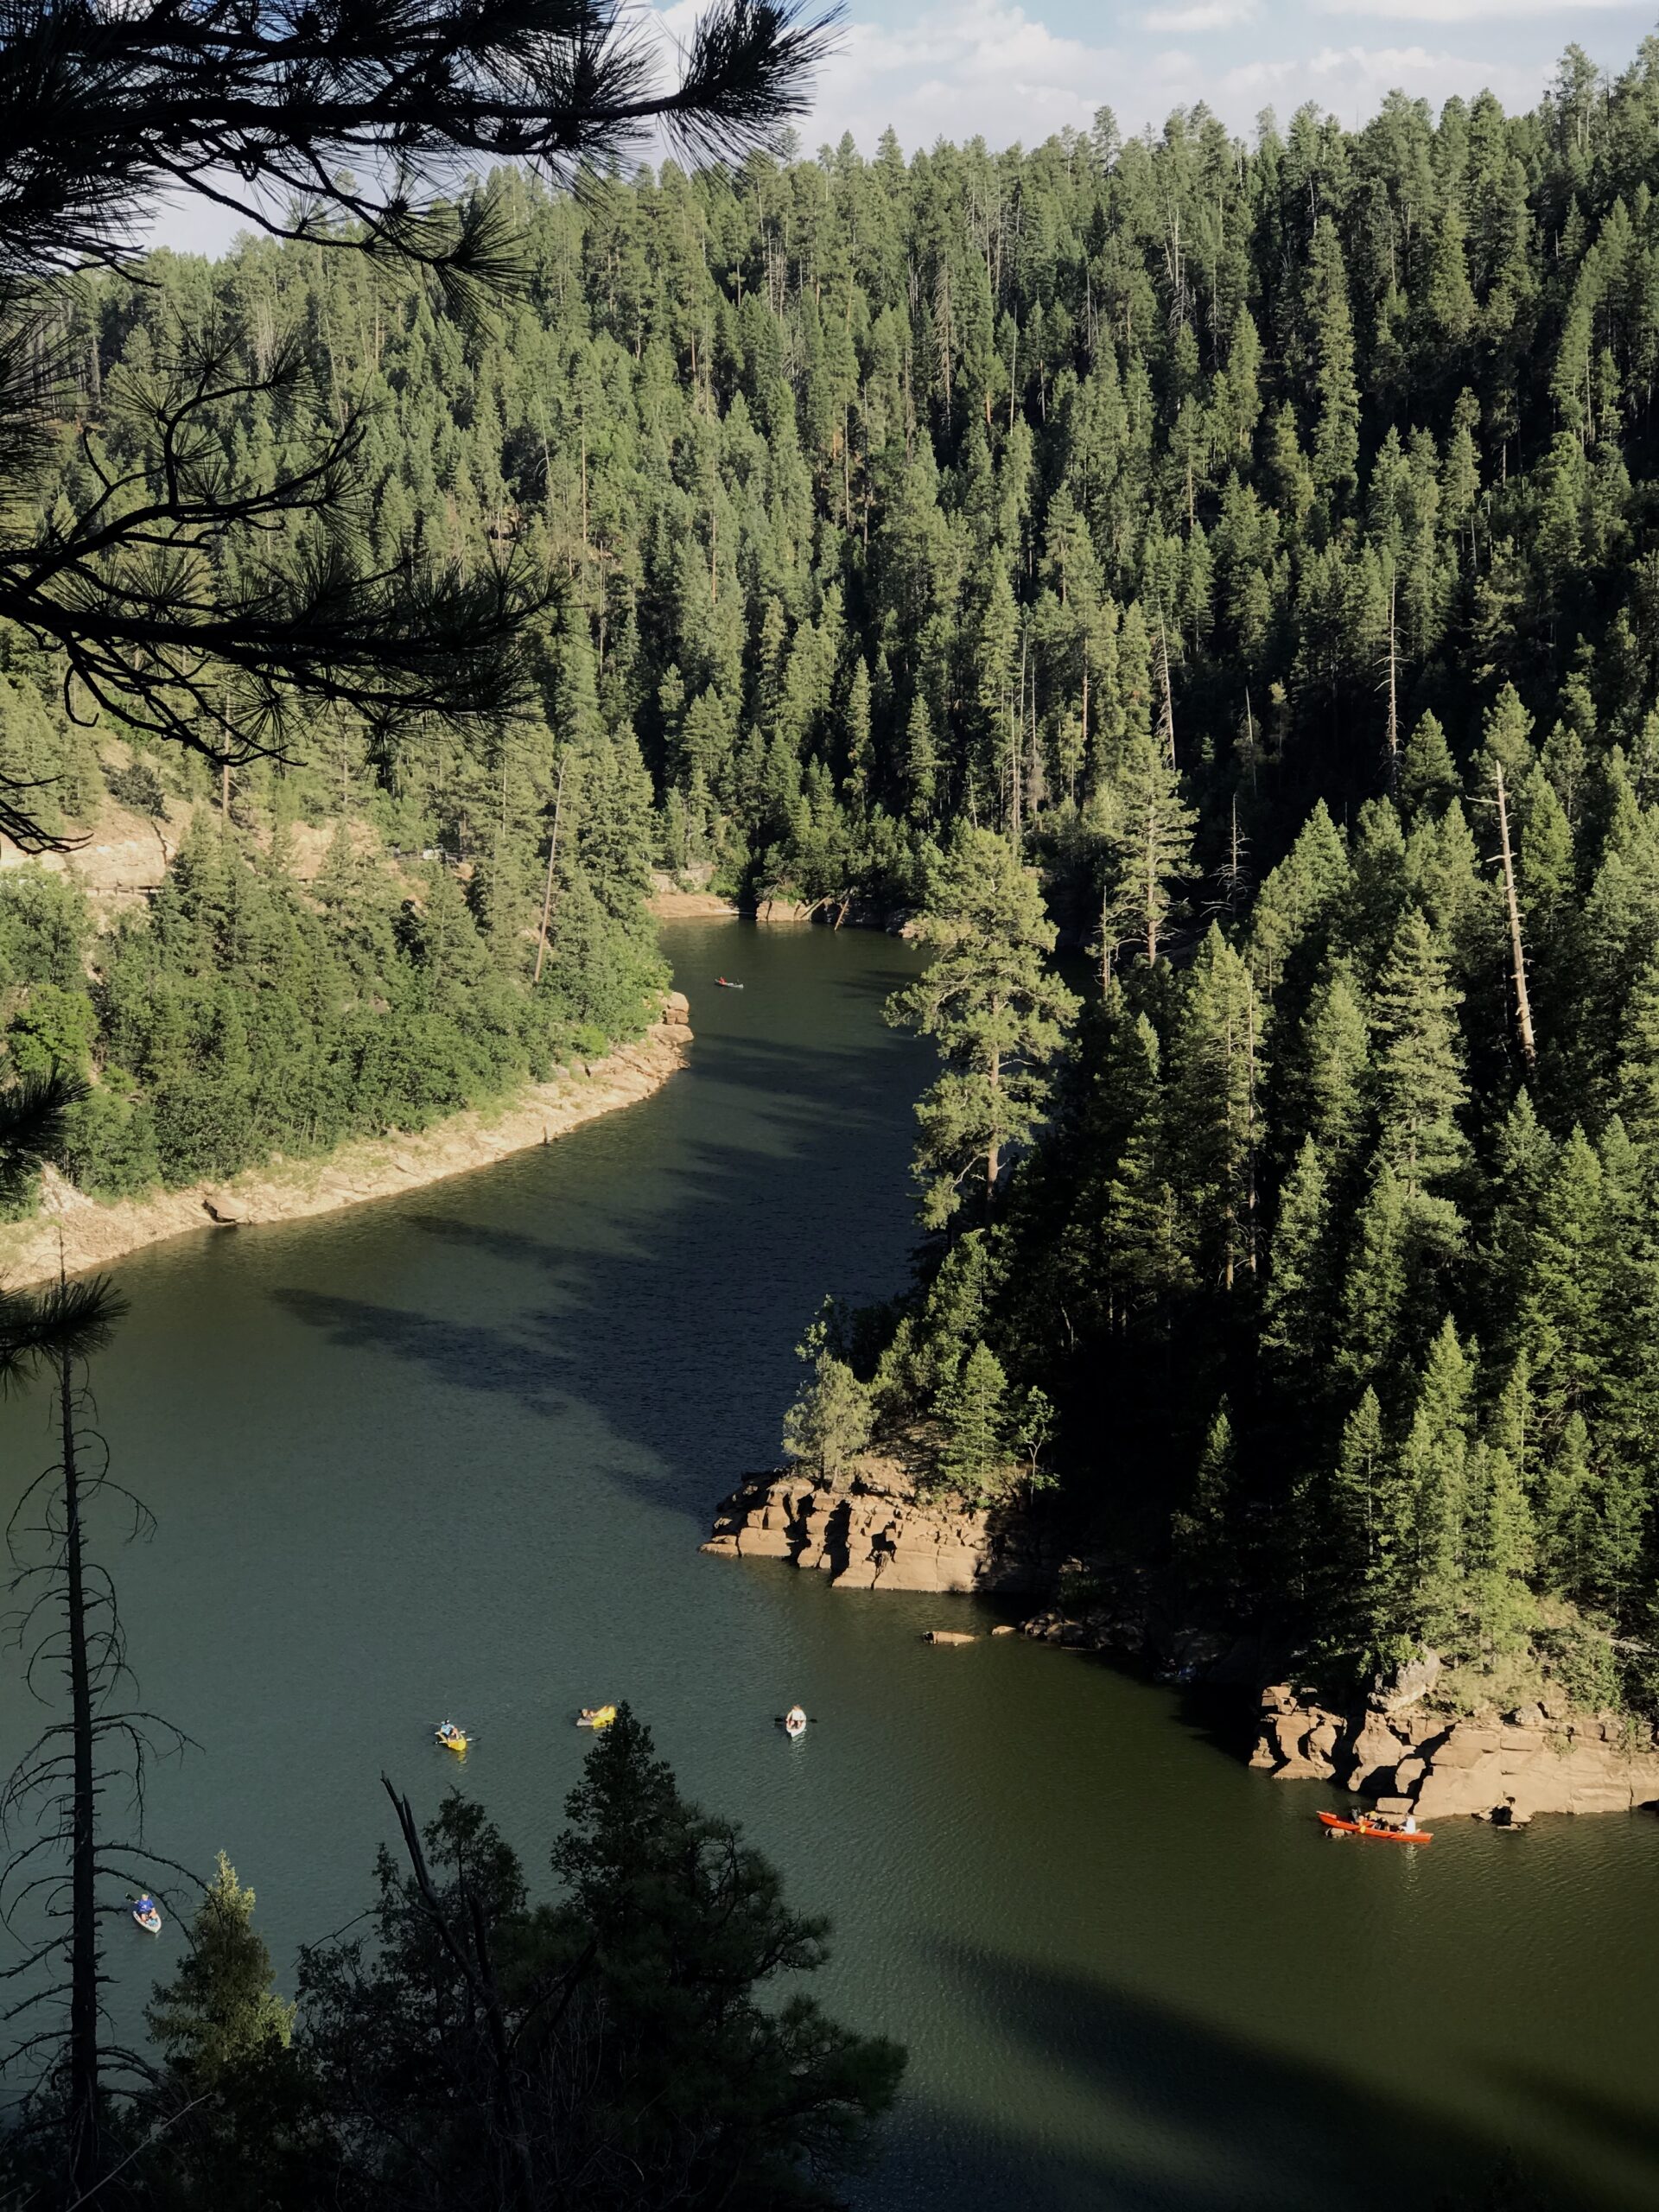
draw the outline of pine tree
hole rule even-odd
[[[1260,1065],[1258,1006],[1249,968],[1213,925],[1185,977],[1171,1034],[1166,1077],[1173,1173],[1189,1222],[1190,1253],[1196,1274],[1229,1291],[1255,1270]]]
[[[1138,945],[1149,966],[1156,963],[1177,908],[1176,887],[1192,874],[1192,832],[1197,815],[1182,798],[1176,770],[1150,736],[1132,739],[1113,781],[1116,817],[1109,847],[1107,882],[1103,901],[1103,938],[1114,946]]]
[[[937,1039],[944,1071],[917,1109],[923,1133],[915,1169],[924,1191],[923,1218],[931,1227],[944,1226],[963,1205],[964,1182],[977,1173],[988,1211],[1011,1153],[1028,1141],[1040,1115],[1046,1090],[1044,1070],[1059,1049],[1077,1001],[1046,965],[1057,933],[1045,915],[1036,879],[994,832],[962,829],[934,868],[918,932],[934,954],[921,978],[890,1000],[887,1017]]]
[[[296,2007],[275,1993],[273,1966],[266,1946],[252,1927],[255,1892],[240,1884],[224,1852],[192,1922],[191,1948],[171,1982],[158,1986],[145,2014],[149,2034],[185,2088],[192,2094],[219,2087],[228,2076],[258,2068],[290,2044]]]
[[[1398,1466],[1385,1441],[1381,1409],[1375,1390],[1367,1388],[1344,1423],[1338,1452],[1329,1478],[1329,1515],[1313,1533],[1321,1557],[1314,1581],[1316,1614],[1324,1637],[1335,1649],[1368,1662],[1398,1634],[1397,1608],[1404,1513]]]
[[[1237,1580],[1239,1563],[1235,1527],[1236,1469],[1232,1424],[1227,1402],[1224,1398],[1211,1419],[1199,1459],[1188,1506],[1172,1516],[1172,1543],[1177,1562],[1191,1583],[1200,1588],[1221,1591]]]
[[[1312,458],[1313,484],[1335,512],[1357,490],[1359,395],[1355,378],[1355,347],[1346,271],[1338,232],[1329,216],[1320,215],[1314,226],[1306,279],[1306,311],[1310,323],[1318,413]]]
[[[1429,1191],[1456,1175],[1468,1158],[1468,1145],[1458,1121],[1467,1097],[1456,1016],[1459,996],[1448,982],[1446,961],[1420,908],[1408,908],[1397,930],[1372,1001],[1377,1106],[1382,1152],[1410,1194]]]
[[[1433,712],[1424,715],[1408,741],[1401,765],[1400,797],[1409,819],[1414,821],[1427,816],[1438,816],[1459,792],[1459,779],[1442,726]]]
[[[1006,1371],[997,1357],[982,1341],[974,1344],[957,1372],[939,1391],[936,1408],[944,1432],[938,1462],[941,1478],[969,1502],[976,1503],[989,1491],[994,1491],[1009,1469],[1008,1387]]]
[[[1271,1243],[1261,1325],[1262,1348],[1287,1394],[1296,1399],[1313,1395],[1326,1386],[1326,1363],[1333,1331],[1334,1292],[1329,1183],[1319,1147],[1311,1136],[1305,1140],[1282,1191]]]
[[[1610,1291],[1611,1251],[1602,1163],[1580,1129],[1575,1128],[1556,1158],[1541,1195],[1516,1332],[1526,1355],[1533,1393],[1541,1414],[1557,1430],[1573,1413],[1590,1414],[1605,1397],[1609,1357]]]
[[[1310,1141],[1319,1149],[1332,1173],[1339,1173],[1363,1135],[1368,1113],[1370,1038],[1365,1014],[1351,967],[1338,962],[1316,988],[1297,1038],[1281,1051],[1281,1096],[1278,1122],[1281,1141]]]
[[[1398,1632],[1445,1643],[1455,1636],[1465,1552],[1474,1375],[1471,1362],[1448,1316],[1430,1347],[1408,1429],[1401,1449],[1401,1472],[1408,1498],[1409,1594],[1396,1625]]]

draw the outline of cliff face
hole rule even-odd
[[[717,1510],[713,1536],[701,1548],[718,1556],[785,1560],[802,1568],[826,1573],[836,1588],[941,1592],[995,1592],[1025,1594],[1047,1587],[1053,1572],[1017,1516],[1004,1509],[969,1510],[957,1503],[923,1499],[896,1462],[868,1459],[836,1484],[821,1483],[803,1471],[760,1473],[747,1479]]]
[[[1301,1702],[1286,1685],[1265,1692],[1253,1765],[1281,1778],[1328,1779],[1392,1812],[1413,1812],[1420,1820],[1471,1815],[1518,1826],[1539,1813],[1625,1811],[1659,1802],[1659,1738],[1609,1713],[1592,1717],[1573,1713],[1558,1700],[1515,1709],[1502,1716],[1459,1717],[1414,1700],[1405,1709],[1386,1710],[1375,1704],[1356,1716]]]

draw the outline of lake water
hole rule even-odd
[[[795,1902],[835,1916],[836,1955],[821,1992],[843,2017],[907,2043],[912,2068],[860,2212],[957,2212],[964,2205],[1210,2212],[1437,2196],[1488,2172],[1508,2146],[1563,2204],[1659,2205],[1659,1818],[1547,1819],[1517,1836],[1452,1822],[1427,1853],[1325,1844],[1312,1817],[1329,1793],[1249,1774],[1170,1694],[1019,1639],[930,1649],[919,1630],[991,1613],[967,1600],[832,1592],[815,1576],[699,1555],[713,1503],[740,1473],[772,1462],[799,1337],[824,1290],[872,1296],[903,1280],[909,1109],[926,1057],[880,1023],[880,1002],[919,956],[881,936],[707,923],[665,932],[698,1032],[688,1069],[652,1099],[486,1172],[314,1223],[183,1239],[121,1268],[132,1312],[95,1379],[116,1469],[156,1510],[156,1536],[115,1560],[143,1694],[204,1748],[152,1778],[149,1828],[155,1848],[201,1867],[223,1847],[259,1894],[259,1921],[279,1961],[360,1910],[389,1821],[382,1770],[429,1809],[454,1773],[429,1732],[448,1713],[478,1731],[463,1771],[538,1872],[588,1740],[569,1725],[579,1704],[631,1698],[690,1792],[737,1818],[784,1869]],[[10,1480],[48,1455],[43,1395],[4,1415]],[[171,1948],[115,1930],[117,2004],[134,2005]],[[30,1717],[8,1661],[0,1752],[21,1747]],[[772,1719],[798,1697],[819,1724],[791,1748]]]

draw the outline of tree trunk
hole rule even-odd
[[[1398,734],[1396,607],[1397,583],[1391,578],[1389,600],[1388,658],[1388,709],[1387,742],[1389,788],[1391,796],[1397,791],[1399,745]]]
[[[1536,1070],[1536,1052],[1528,988],[1516,880],[1509,830],[1506,798],[1502,763],[1495,764],[1496,799],[1500,832],[1501,852],[1510,943],[1518,1027],[1523,1057],[1529,1074]]]
[[[550,835],[549,859],[538,936],[538,946],[532,984],[538,984],[543,972],[547,948],[547,937],[552,904],[556,860],[559,833],[563,783],[567,756],[562,750],[556,789],[556,808]]]
[[[79,1473],[75,1442],[72,1362],[67,1355],[59,1361],[66,1565],[65,1605],[72,1713],[71,1892],[71,1972],[68,2145],[70,2199],[73,2202],[90,2192],[99,2178],[99,2071],[98,1953],[95,1881],[93,1723],[86,1631]]]
[[[1021,624],[1019,693],[1011,732],[1011,807],[1012,840],[1016,855],[1021,851],[1023,830],[1022,811],[1024,757],[1024,719],[1029,638],[1028,626]]]
[[[1171,671],[1167,647],[1166,627],[1163,607],[1160,604],[1159,626],[1163,704],[1160,718],[1160,728],[1170,766],[1176,763],[1175,733]]]
[[[988,1220],[991,1213],[995,1194],[1000,1174],[1000,1146],[994,1136],[988,1150],[986,1181],[986,1211]],[[990,1056],[989,1081],[994,1096],[1000,1092],[1001,1077],[1000,1048],[993,1045]],[[994,1006],[994,1012],[1000,1014],[1000,1001]]]
[[[1082,674],[1079,734],[1078,761],[1086,766],[1088,747],[1090,669],[1087,647],[1085,641]],[[1075,764],[1071,769],[1069,779],[1069,796],[1075,804],[1077,789],[1077,767]]]

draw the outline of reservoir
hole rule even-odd
[[[1517,1835],[1452,1821],[1427,1852],[1325,1842],[1313,1819],[1329,1786],[1271,1783],[1236,1762],[1176,1694],[1019,1638],[937,1650],[919,1631],[1009,1618],[969,1600],[830,1592],[819,1577],[700,1555],[714,1503],[738,1476],[775,1459],[781,1413],[802,1374],[792,1351],[824,1292],[868,1299],[905,1280],[911,1105],[931,1065],[925,1049],[884,1027],[881,1003],[921,956],[884,936],[709,922],[664,933],[697,1033],[687,1067],[653,1097],[488,1171],[331,1217],[179,1240],[120,1267],[131,1312],[93,1378],[114,1470],[156,1513],[153,1541],[117,1550],[107,1514],[99,1540],[118,1582],[141,1696],[201,1746],[150,1777],[148,1834],[156,1851],[205,1870],[222,1847],[258,1894],[258,1922],[282,1969],[369,1903],[374,1849],[393,1837],[383,1771],[429,1812],[457,1773],[430,1733],[449,1714],[477,1734],[459,1777],[504,1825],[537,1887],[588,1739],[570,1726],[579,1706],[629,1698],[690,1794],[747,1826],[801,1907],[832,1916],[834,1961],[817,1985],[832,2012],[910,2047],[906,2091],[856,2198],[861,2212],[1042,2206],[1051,2212],[1286,2212],[1401,2196],[1474,2202],[1506,2152],[1554,2202],[1601,2209],[1659,2203],[1659,1817],[1543,1818]],[[128,2019],[178,1948],[111,1923],[112,2005]],[[7,1500],[51,1454],[43,1388],[5,1411]],[[9,1654],[0,1719],[8,1765],[35,1725]],[[772,1722],[797,1698],[818,1722],[792,1747]]]

